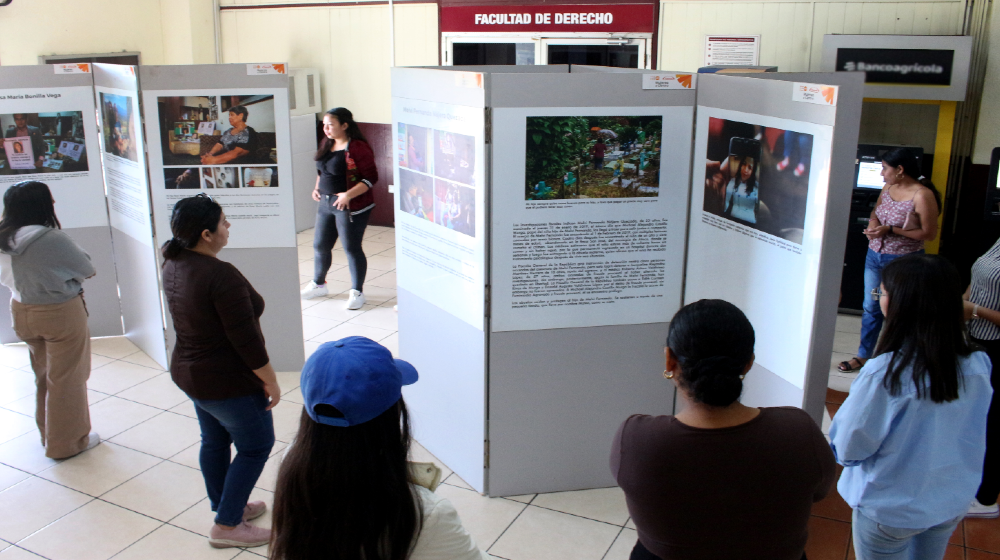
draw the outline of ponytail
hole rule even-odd
[[[179,200],[174,206],[170,224],[173,237],[161,246],[161,253],[164,259],[170,260],[178,257],[184,249],[194,249],[198,244],[205,229],[213,234],[217,230],[222,212],[222,207],[210,197],[204,194],[200,194],[195,196]]]
[[[165,260],[170,260],[175,258],[186,248],[183,242],[175,238],[172,238],[161,246],[161,254]]]

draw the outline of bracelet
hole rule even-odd
[[[890,225],[889,233],[892,234],[894,234],[894,229],[893,231],[894,226],[892,225]]]
[[[979,305],[975,303],[971,316],[971,318],[975,319],[979,319],[978,310]]]

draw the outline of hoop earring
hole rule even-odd
[[[671,373],[668,376],[668,370],[664,370],[663,375],[664,378],[670,380],[668,379],[673,379],[674,375],[675,374]]]

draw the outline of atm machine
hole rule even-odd
[[[840,313],[861,314],[864,295],[864,266],[868,248],[868,238],[863,234],[884,184],[881,174],[882,169],[881,158],[884,153],[898,147],[907,147],[915,153],[922,164],[923,156],[923,148],[915,146],[905,146],[862,144],[858,146],[855,175],[855,184],[853,190],[841,288]]]

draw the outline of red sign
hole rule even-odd
[[[655,16],[653,4],[604,4],[544,5],[528,6],[461,6],[441,8],[441,32],[537,32],[541,31],[558,32],[650,33],[654,31]]]

